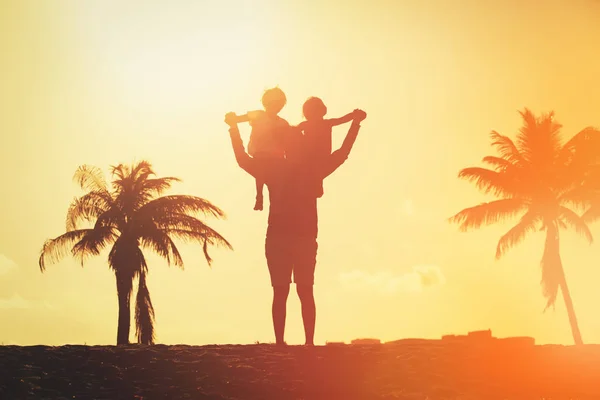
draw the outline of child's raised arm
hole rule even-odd
[[[355,116],[355,111],[352,112],[347,114],[342,117],[329,119],[327,120],[330,122],[331,126],[335,126],[343,124],[349,122],[353,120]]]
[[[255,120],[261,116],[263,112],[259,110],[255,111],[250,111],[245,114],[241,115],[236,115],[234,120],[238,123],[250,122],[251,120]]]
[[[360,122],[366,118],[366,113],[363,111],[358,109],[354,111],[354,116],[352,124],[340,148],[332,153],[322,167],[321,173],[321,177],[324,178],[328,176],[336,170],[347,159],[357,137],[360,126]]]
[[[236,122],[239,123],[249,122],[250,120],[248,113],[241,115],[236,115]]]

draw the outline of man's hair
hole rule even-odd
[[[321,99],[317,97],[309,97],[303,105],[303,114],[306,119],[307,120],[323,118],[327,112],[327,108]]]
[[[287,99],[285,94],[279,87],[275,87],[270,89],[265,90],[261,100],[265,110],[271,110],[277,113],[284,107],[287,102]]]

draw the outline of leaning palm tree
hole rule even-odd
[[[227,240],[195,216],[199,213],[218,218],[225,218],[224,212],[208,201],[199,197],[180,195],[159,197],[178,179],[172,177],[156,178],[151,166],[148,162],[143,161],[131,166],[119,165],[112,168],[112,186],[108,185],[100,169],[85,165],[78,168],[74,178],[86,193],[72,202],[67,212],[66,233],[44,243],[39,260],[39,265],[43,273],[48,263],[57,262],[70,252],[75,257],[83,264],[87,257],[97,255],[104,249],[111,246],[108,256],[108,265],[115,272],[119,310],[117,336],[117,345],[129,343],[130,321],[131,316],[130,303],[134,279],[139,280],[135,307],[136,334],[138,343],[154,344],[154,311],[146,281],[148,266],[142,249],[148,249],[157,253],[170,264],[183,268],[183,261],[173,239],[199,242],[203,247],[204,256],[210,266],[212,260],[207,252],[210,244],[232,249]]]
[[[450,221],[460,224],[460,230],[464,231],[519,216],[519,222],[500,238],[496,251],[496,259],[500,259],[505,252],[523,240],[527,234],[536,231],[545,231],[546,239],[541,263],[542,275],[541,282],[543,295],[547,301],[545,310],[554,305],[560,287],[565,304],[575,344],[583,344],[559,252],[559,229],[572,228],[592,243],[592,235],[585,222],[575,211],[585,208],[589,201],[589,192],[583,184],[592,167],[597,148],[599,132],[591,127],[585,129],[563,144],[560,132],[561,125],[555,121],[553,112],[537,118],[526,108],[521,114],[524,121],[515,141],[496,132],[491,133],[492,144],[500,156],[485,156],[482,161],[492,168],[473,167],[462,169],[458,177],[472,182],[485,193],[494,195],[499,199],[464,209],[452,217]]]

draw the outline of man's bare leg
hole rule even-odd
[[[274,329],[276,340],[276,344],[281,345],[285,345],[284,338],[286,315],[286,305],[289,292],[289,284],[286,285],[273,287],[274,295],[273,293],[272,314]]]
[[[316,308],[313,291],[313,285],[297,285],[297,291],[301,304],[302,315],[305,334],[306,342],[305,344],[310,346],[314,345],[314,336],[316,316]]]

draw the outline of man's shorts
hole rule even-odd
[[[265,252],[271,280],[272,286],[281,286],[290,285],[293,273],[294,281],[297,285],[313,285],[316,262],[316,257],[318,245],[315,237],[309,236],[285,235],[267,235],[265,246]]]

